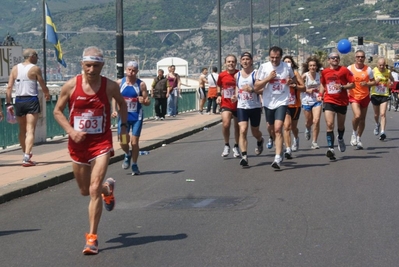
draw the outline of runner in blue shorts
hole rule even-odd
[[[302,106],[305,118],[305,139],[310,140],[312,136],[311,149],[319,149],[319,146],[317,142],[320,129],[320,121],[322,110],[322,101],[319,101],[318,98],[320,86],[320,70],[322,65],[317,57],[311,55],[306,61],[303,65],[303,73],[302,77],[305,83],[306,91],[302,93],[301,92]],[[311,130],[313,125],[313,131]]]
[[[146,84],[137,78],[138,71],[138,63],[135,61],[131,61],[127,63],[126,72],[126,77],[118,80],[117,83],[119,84],[121,93],[127,104],[127,109],[128,113],[127,124],[118,122],[118,131],[122,127],[126,127],[128,133],[132,130],[131,134],[127,135],[127,140],[121,140],[121,147],[125,152],[125,158],[122,165],[122,169],[128,169],[132,159],[132,175],[139,175],[140,173],[137,163],[139,152],[139,139],[141,132],[143,120],[143,112],[142,105],[148,106],[150,104],[150,100],[148,96]],[[113,103],[113,111],[112,116],[116,117],[118,114],[116,110],[115,103]],[[131,144],[131,151],[130,147]]]

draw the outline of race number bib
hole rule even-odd
[[[383,84],[379,84],[377,85],[376,86],[376,92],[379,94],[385,94],[387,93],[387,89],[389,89]]]
[[[239,90],[239,98],[242,100],[249,101],[253,100],[253,98],[252,93],[250,93],[244,90],[240,89]]]
[[[341,90],[336,88],[335,85],[336,83],[334,82],[330,82],[332,83],[328,83],[327,86],[327,90],[328,94],[338,94],[342,91]]]
[[[296,102],[296,96],[295,92],[290,92],[289,96],[289,100],[288,104],[290,105],[294,105]]]
[[[234,88],[225,88],[227,89],[223,89],[223,96],[225,99],[229,99],[233,96],[235,92]]]
[[[103,121],[103,117],[102,110],[98,109],[94,109],[96,110],[83,110],[79,111],[79,110],[74,111],[75,114],[74,119],[74,130],[81,132],[85,132],[89,134],[96,134],[103,133],[103,127],[102,129]]]
[[[124,97],[125,101],[127,105],[127,111],[130,112],[137,112],[137,108],[138,98],[132,98]]]
[[[274,79],[269,82],[269,85],[272,91],[272,94],[277,94],[277,95],[285,93],[284,92],[284,88],[286,83],[287,83],[285,79]]]

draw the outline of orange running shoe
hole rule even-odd
[[[97,235],[95,234],[86,234],[86,245],[85,245],[82,253],[85,255],[93,255],[98,254],[98,244]]]
[[[107,211],[111,211],[114,209],[115,203],[114,192],[115,180],[112,178],[107,178],[104,184],[104,186],[108,187],[109,195],[106,195],[102,194],[102,197],[104,202],[104,206]]]

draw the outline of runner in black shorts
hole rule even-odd
[[[19,117],[25,116],[28,114],[36,114],[41,112],[39,100],[37,96],[17,96],[15,100],[15,106],[14,104],[15,111],[15,115]]]
[[[35,140],[35,130],[41,108],[40,109],[38,82],[47,101],[50,99],[49,89],[47,87],[42,75],[41,69],[37,66],[38,56],[37,52],[33,49],[28,48],[23,51],[24,62],[18,64],[13,67],[10,75],[6,95],[6,105],[10,112],[16,115],[17,121],[19,125],[19,135],[20,145],[24,154],[23,157],[22,166],[27,167],[36,165],[35,162],[31,161],[33,144]],[[12,105],[12,92],[15,85],[15,106]]]

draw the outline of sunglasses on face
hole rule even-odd
[[[365,56],[356,56],[356,58],[365,58]]]
[[[333,57],[328,58],[334,60],[336,59],[340,59],[341,58],[337,56],[333,56]]]

